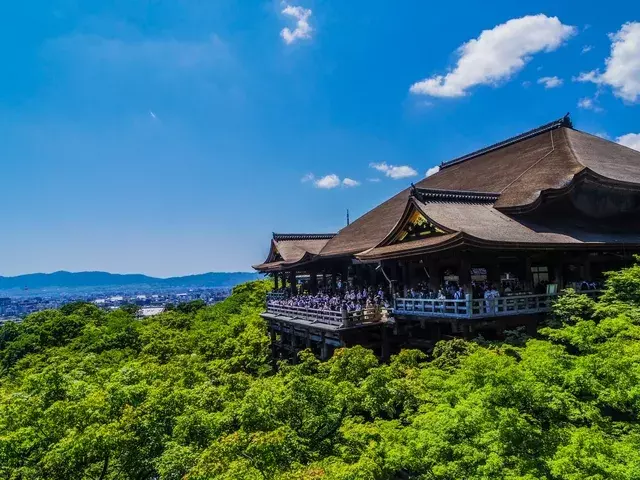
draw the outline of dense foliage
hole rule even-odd
[[[127,311],[103,312],[88,304],[72,304],[62,309],[30,315],[22,324],[9,324],[0,329],[0,478],[15,479],[372,479],[640,479],[640,265],[610,275],[605,295],[597,303],[571,291],[561,298],[541,338],[499,345],[459,340],[439,343],[430,358],[417,351],[405,351],[384,365],[364,348],[341,349],[325,364],[302,352],[299,365],[284,365],[275,373],[270,367],[268,341],[259,313],[268,284],[259,281],[237,287],[231,298],[213,307],[188,306],[142,321]]]

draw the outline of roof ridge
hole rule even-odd
[[[328,240],[332,238],[337,234],[333,233],[324,233],[306,234],[284,233],[277,233],[273,232],[273,240],[278,241],[304,240]]]
[[[470,202],[495,203],[500,196],[500,192],[485,192],[475,191],[455,190],[431,188],[422,188],[413,186],[411,195],[421,201],[430,200],[442,200],[466,202]]]
[[[441,163],[440,168],[446,168],[461,163],[465,161],[516,143],[548,131],[563,127],[574,128],[568,113],[561,118],[520,134],[470,153],[446,162]]]

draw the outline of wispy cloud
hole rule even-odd
[[[301,182],[304,183],[312,182],[316,188],[325,189],[333,189],[341,186],[345,188],[352,188],[361,185],[359,181],[346,177],[342,179],[336,174],[329,174],[322,177],[318,178],[312,173],[308,173],[301,178]]]
[[[381,179],[379,178],[368,178],[367,181],[373,183],[377,183],[381,181]]]
[[[567,39],[576,33],[575,27],[562,24],[558,18],[541,14],[512,19],[489,30],[483,31],[478,38],[470,40],[456,49],[459,57],[454,69],[445,75],[435,75],[413,84],[410,88],[410,93],[440,97],[460,97],[466,95],[472,86],[487,84],[494,85],[509,78],[524,67],[534,54],[555,50]]]
[[[231,56],[226,44],[216,34],[201,40],[181,40],[173,38],[141,38],[135,35],[128,38],[109,38],[97,35],[77,34],[71,35],[50,40],[44,46],[45,53],[64,53],[66,58],[70,60],[79,60],[89,63],[107,65],[113,68],[123,68],[138,67],[168,70],[176,72],[198,69],[205,67],[219,67],[222,63],[230,61]]]
[[[640,152],[640,133],[629,133],[616,138],[616,142],[620,144],[636,150]]]
[[[556,76],[550,76],[545,77],[542,77],[538,79],[537,83],[539,84],[543,84],[545,88],[546,89],[550,89],[558,87],[562,85],[563,84],[563,80]]]
[[[284,42],[289,45],[301,39],[310,39],[313,31],[312,27],[310,25],[309,20],[312,14],[312,10],[304,8],[300,6],[285,5],[285,8],[281,11],[282,15],[289,17],[295,20],[295,27],[292,31],[289,27],[282,28],[280,34]]]
[[[312,173],[308,173],[302,177],[301,180],[302,183],[306,183],[314,180],[315,178],[314,174]]]
[[[587,53],[593,49],[593,46],[591,45],[584,45],[581,51],[582,55],[583,54]]]
[[[380,163],[371,163],[370,167],[375,169],[383,173],[388,177],[395,179],[400,179],[405,178],[412,177],[417,175],[417,171],[411,167],[407,165],[400,166],[390,165],[385,162]]]
[[[318,188],[325,189],[332,189],[337,187],[341,184],[339,176],[335,174],[329,174],[318,179],[314,181],[314,185]]]
[[[350,178],[344,178],[342,182],[342,185],[346,187],[355,187],[360,185],[360,182],[352,179]]]
[[[636,102],[640,97],[640,22],[630,22],[623,25],[620,30],[609,35],[612,43],[610,56],[605,61],[606,68],[602,74],[599,69],[581,73],[575,80],[583,82],[590,82],[611,87],[615,96],[630,102]]]
[[[581,98],[578,102],[577,106],[582,109],[595,111],[596,112],[601,112],[602,108],[598,106],[595,100],[591,98],[585,97],[586,98]]]

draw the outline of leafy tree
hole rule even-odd
[[[137,315],[137,314],[140,310],[139,306],[135,304],[129,303],[130,304],[125,304],[120,307],[121,310],[131,315]]]
[[[394,480],[399,479],[610,479],[631,480],[640,478],[640,319],[640,268],[611,273],[603,297],[595,302],[575,292],[568,292],[558,301],[541,338],[531,339],[514,330],[507,343],[470,342],[460,339],[438,342],[430,356],[415,350],[404,350],[384,365],[366,348],[339,349],[328,362],[321,362],[308,351],[300,353],[297,365],[283,363],[274,371],[269,360],[269,339],[259,314],[271,282],[254,282],[236,287],[230,298],[215,305],[178,308],[141,321],[124,311],[104,312],[86,304],[30,315],[23,323],[0,326],[0,479],[271,479],[275,480],[344,479]]]

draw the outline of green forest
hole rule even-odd
[[[321,479],[362,480],[410,479],[640,479],[640,265],[608,274],[605,292],[597,302],[569,290],[559,300],[538,338],[528,338],[518,331],[509,332],[505,342],[451,340],[439,342],[431,355],[408,349],[383,364],[369,351],[358,347],[338,351],[324,364],[304,351],[297,365],[282,363],[276,371],[271,367],[269,340],[260,314],[270,283],[262,281],[239,285],[227,300],[209,308],[196,304],[139,321],[128,308],[107,312],[81,302],[31,315],[20,324],[8,323],[0,329],[0,479],[224,479],[271,480]]]

